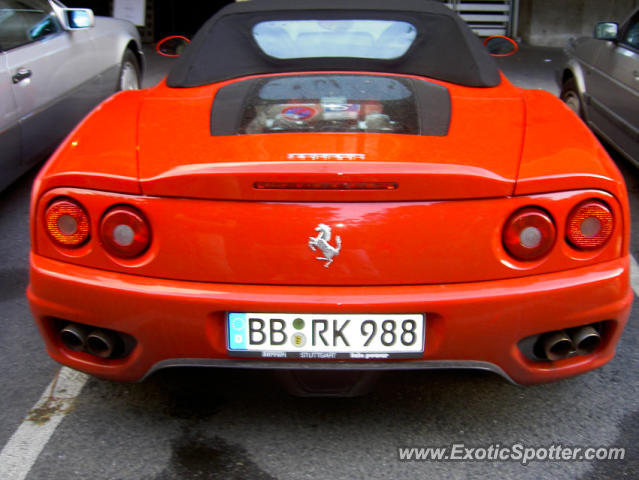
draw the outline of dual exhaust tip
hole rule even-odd
[[[65,346],[72,351],[81,352],[86,352],[92,355],[105,359],[113,357],[116,351],[118,344],[118,340],[117,335],[110,331],[72,323],[69,324],[60,331],[60,339]]]
[[[553,361],[560,360],[575,355],[587,355],[592,353],[601,345],[601,335],[593,325],[587,325],[566,331],[562,330],[548,333],[540,337],[537,350],[545,359]]]

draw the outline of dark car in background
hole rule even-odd
[[[639,9],[636,9],[623,24],[608,22],[597,23],[594,38],[585,38],[573,39],[566,51],[568,60],[561,73],[561,97],[573,111],[580,115],[593,130],[612,144],[622,153],[635,164],[639,164]]]

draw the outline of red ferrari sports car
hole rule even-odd
[[[151,90],[120,92],[96,108],[62,144],[36,179],[32,196],[30,305],[51,357],[66,365],[106,379],[136,381],[165,366],[202,366],[361,372],[401,369],[472,368],[493,371],[520,385],[551,381],[595,369],[612,359],[634,298],[629,285],[629,205],[622,176],[590,131],[560,100],[542,91],[522,90],[508,82],[473,32],[442,3],[423,0],[300,0],[233,3],[205,23],[164,81]]]

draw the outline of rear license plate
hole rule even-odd
[[[227,317],[227,343],[229,354],[233,356],[272,358],[343,359],[364,359],[421,358],[424,350],[425,332],[425,319],[423,314],[288,314],[266,313],[229,313]]]

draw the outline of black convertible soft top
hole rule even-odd
[[[320,71],[361,71],[409,74],[428,77],[471,87],[492,87],[500,84],[500,75],[496,64],[478,39],[458,15],[439,2],[428,0],[255,0],[231,4],[222,9],[204,24],[168,76],[167,85],[178,88],[193,87],[250,75],[289,72]],[[337,19],[399,20],[411,23],[417,30],[417,37],[407,52],[397,59],[388,60],[338,57],[279,59],[268,56],[256,44],[252,32],[257,23],[270,20],[333,20]]]

